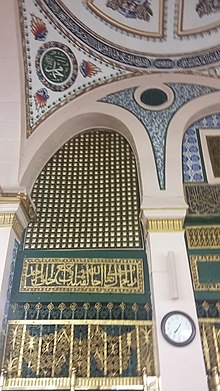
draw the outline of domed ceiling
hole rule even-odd
[[[220,0],[150,0],[19,0],[21,24],[21,33],[23,40],[23,53],[26,81],[26,98],[27,136],[28,138],[41,122],[61,106],[85,92],[106,83],[147,73],[160,71],[167,72],[194,72],[218,77],[220,73]]]
[[[65,29],[66,33],[78,40],[95,52],[128,67],[128,66],[152,69],[188,69],[218,62],[220,58],[220,0],[214,0],[137,0],[44,0],[36,2],[43,8]]]

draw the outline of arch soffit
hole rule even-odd
[[[143,86],[160,88],[167,82],[199,84],[216,88],[220,87],[220,81],[201,76],[174,74],[152,74],[150,75],[138,76],[123,80],[100,87],[81,96],[58,110],[38,127],[31,137],[23,143],[22,148],[19,182],[29,193],[41,170],[52,155],[67,141],[78,133],[96,127],[112,129],[122,134],[129,142],[136,156],[144,207],[148,202],[150,207],[153,201],[161,199],[162,205],[164,199],[171,198],[175,197],[183,199],[181,149],[184,132],[189,124],[203,116],[219,111],[219,92],[213,93],[211,99],[204,96],[196,99],[183,106],[173,117],[167,130],[166,155],[166,190],[160,190],[158,185],[157,176],[153,154],[149,138],[143,126],[136,117],[124,109],[107,103],[96,102],[107,95],[128,88]]]
[[[153,154],[147,133],[141,124],[134,116],[127,112],[126,113],[126,119],[122,122],[120,117],[121,111],[126,111],[117,107],[113,107],[113,112],[105,105],[98,103],[93,105],[94,111],[90,112],[84,112],[67,120],[54,131],[40,146],[34,153],[29,161],[26,159],[23,172],[21,170],[20,179],[21,186],[25,187],[27,192],[30,192],[35,181],[40,172],[46,163],[61,146],[70,139],[80,133],[87,130],[97,128],[108,129],[116,131],[125,137],[133,150],[136,160],[138,174],[141,193],[142,195],[146,191],[144,178],[152,176],[152,186],[157,190],[158,186],[157,181],[157,177]],[[136,133],[135,141],[131,129],[134,128]],[[102,110],[100,109],[99,105],[102,105]],[[148,161],[145,160],[148,155]],[[151,172],[154,172],[153,177]]]

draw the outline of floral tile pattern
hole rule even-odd
[[[183,160],[183,178],[184,182],[206,182],[206,176],[204,168],[202,162],[202,158],[199,143],[198,129],[205,128],[220,128],[220,113],[216,114],[207,116],[194,123],[189,127],[185,133],[183,140],[182,158]]]

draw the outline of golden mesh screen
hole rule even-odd
[[[46,165],[35,182],[32,192],[32,198],[36,206],[38,218],[36,222],[30,223],[26,231],[24,249],[71,249],[124,248],[139,248],[142,244],[139,217],[139,192],[135,159],[132,151],[127,141],[120,135],[112,131],[102,130],[91,130],[75,137],[62,146]]]

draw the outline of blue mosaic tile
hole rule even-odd
[[[137,87],[127,89],[108,95],[100,100],[101,101],[119,106],[129,111],[138,118],[145,128],[149,136],[151,143],[155,159],[159,184],[161,189],[165,189],[165,149],[167,129],[170,121],[175,112],[187,102],[200,96],[214,92],[216,89],[200,85],[176,83],[169,83],[168,86],[173,90],[174,96],[174,102],[167,108],[158,112],[141,107],[134,99],[134,93]],[[194,170],[199,172],[198,162],[194,162]],[[193,138],[195,138],[195,134],[192,134],[191,145],[193,145]]]
[[[220,113],[214,115],[210,115],[202,118],[198,121],[192,124],[186,131],[184,135],[183,142],[182,152],[183,172],[183,178],[184,182],[206,182],[206,175],[205,170],[202,163],[202,158],[199,143],[197,130],[203,128],[220,128]]]

